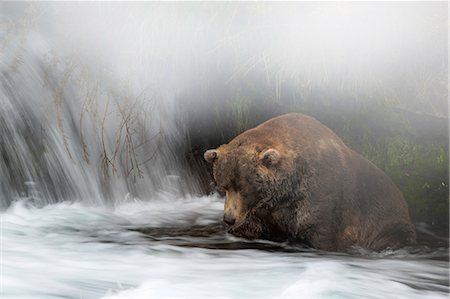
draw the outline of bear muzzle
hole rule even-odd
[[[227,224],[231,226],[232,226],[237,222],[241,222],[245,211],[240,193],[235,191],[228,191],[227,189],[226,194],[226,198],[224,206],[224,212],[223,221]]]
[[[236,220],[236,218],[230,214],[224,214],[223,219],[223,220],[226,224],[231,226],[235,224]]]

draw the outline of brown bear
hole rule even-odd
[[[213,173],[218,189],[226,195],[223,221],[229,225],[229,232],[239,237],[301,243],[313,248],[325,250],[344,250],[354,245],[376,250],[380,250],[389,247],[395,248],[415,243],[415,231],[410,219],[407,206],[402,194],[386,174],[369,161],[349,148],[330,129],[313,118],[299,113],[290,113],[269,120],[262,124],[239,135],[229,143],[205,152],[205,160],[213,164]]]

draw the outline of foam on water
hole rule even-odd
[[[223,201],[215,196],[207,197],[176,198],[168,194],[161,194],[153,200],[144,202],[135,199],[110,208],[90,206],[79,203],[60,203],[39,208],[32,207],[23,202],[17,202],[2,214],[2,298],[18,297],[37,298],[211,298],[416,298],[448,298],[448,255],[446,250],[412,254],[405,254],[405,250],[396,252],[388,251],[375,257],[362,252],[358,255],[337,254],[301,249],[291,251],[275,250],[264,250],[262,241],[245,241],[229,236],[221,230],[203,236],[189,235],[190,228],[218,223],[222,217]],[[177,236],[177,230],[151,235],[138,232],[137,228],[179,228],[182,233]],[[237,245],[233,248],[209,249],[200,245],[206,240]],[[254,249],[239,247],[239,241],[254,244]]]

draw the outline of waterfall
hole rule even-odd
[[[1,24],[0,103],[0,132],[2,139],[0,146],[0,205],[6,208],[14,199],[25,198],[39,204],[53,203],[62,200],[78,200],[95,204],[120,201],[132,197],[149,198],[158,191],[182,193],[195,189],[195,182],[181,184],[181,173],[180,160],[173,143],[182,133],[176,125],[173,101],[181,84],[167,78],[161,67],[175,65],[171,60],[176,53],[168,53],[162,61],[156,42],[171,42],[159,35],[165,33],[161,28],[146,24],[138,5],[119,15],[121,5],[108,5],[108,16],[101,16],[103,12],[97,10],[101,3],[84,5],[48,5],[20,3],[2,5]],[[150,50],[143,38],[153,34]],[[100,36],[85,31],[95,27]],[[88,13],[87,24],[83,22],[84,13]]]

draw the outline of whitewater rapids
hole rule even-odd
[[[18,201],[1,214],[2,298],[124,298],[353,298],[448,298],[448,253],[446,248],[431,249],[427,247],[386,250],[380,253],[355,249],[349,253],[329,253],[283,244],[264,241],[248,241],[228,235],[221,223],[223,201],[216,196],[202,197],[176,198],[170,194],[162,193],[150,201],[128,200],[114,207],[100,207],[77,203],[63,202],[42,207],[35,207],[25,200]]]

